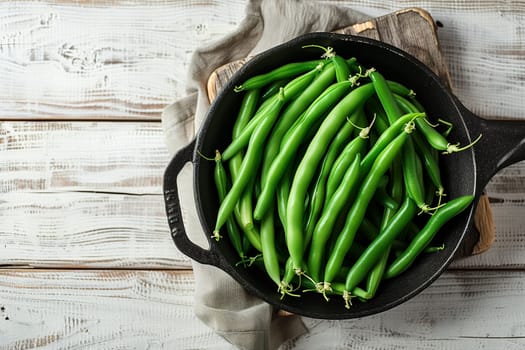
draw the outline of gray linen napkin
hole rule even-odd
[[[218,41],[196,50],[192,57],[187,84],[187,95],[166,108],[161,116],[168,151],[173,154],[192,140],[206,115],[209,105],[206,89],[208,77],[218,67],[229,62],[259,53],[271,47],[308,32],[330,31],[366,20],[368,16],[351,9],[309,1],[289,0],[247,0],[246,15],[236,30]],[[193,262],[196,287],[194,308],[196,316],[232,344],[241,349],[277,349],[283,342],[308,332],[299,316],[280,316],[271,306],[259,299],[250,295],[228,275],[217,268]],[[196,213],[194,206],[191,176],[191,167],[186,167],[178,180],[185,185],[179,185],[184,221],[188,235],[197,244],[206,247],[207,243]]]

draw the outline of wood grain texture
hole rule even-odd
[[[401,48],[426,64],[431,69],[448,85],[450,85],[450,78],[447,66],[444,60],[436,34],[436,26],[431,16],[426,10],[419,8],[412,8],[396,11],[393,15],[389,14],[372,19],[368,23],[359,24],[338,30],[336,32],[367,37],[378,40],[392,45]]]
[[[422,9],[413,8],[395,12],[361,23],[341,28],[333,32],[337,33],[360,36],[382,41],[405,50],[429,66],[446,84],[450,85],[450,77],[439,46],[436,35],[436,27],[429,13]],[[234,73],[252,57],[247,58],[235,61],[218,68],[210,75],[207,86],[208,97],[212,102],[220,90]]]
[[[176,252],[170,240],[160,190],[162,169],[168,162],[163,146],[161,126],[108,123],[2,123],[0,127],[0,263],[83,270],[0,269],[0,350],[37,349],[234,349],[193,316],[194,281],[191,274],[177,271],[131,271],[126,269],[156,269],[187,268],[190,262]],[[155,0],[146,2],[120,0],[90,1],[78,0],[36,2],[14,1],[0,3],[0,119],[158,120],[164,107],[185,94],[184,85],[192,50],[232,31],[242,20],[246,1]],[[525,162],[502,170],[487,187],[494,213],[497,238],[489,252],[457,261],[431,287],[407,303],[384,314],[361,320],[336,322],[305,319],[310,333],[280,349],[524,349],[525,332],[524,285],[525,278],[524,207]],[[437,31],[455,92],[464,104],[481,116],[523,118],[524,60],[525,7],[518,1],[423,1],[319,0],[324,3],[351,6],[374,17],[414,5],[426,9],[443,25]]]
[[[109,271],[92,272],[76,271],[71,272],[57,271],[4,271],[0,275],[0,350],[41,349],[180,349],[233,349],[230,345],[202,324],[193,314],[193,276],[187,273]]]
[[[0,124],[0,188],[2,192],[50,191],[92,191],[121,192],[137,194],[161,194],[162,172],[170,159],[164,143],[162,131],[159,123],[83,122],[5,122]]]
[[[430,287],[410,301],[384,313],[362,319],[339,322],[308,320],[309,334],[299,339],[286,349],[320,349],[325,342],[330,349],[455,349],[521,349],[525,346],[523,337],[525,333],[524,310],[517,306],[522,304],[523,272],[447,272]]]
[[[233,349],[229,344],[201,323],[193,313],[194,279],[190,273],[163,271],[54,271],[0,270],[0,350],[16,350],[42,348],[51,350],[92,349]],[[524,297],[525,273],[508,271],[500,272],[467,272],[455,271],[446,273],[430,287],[408,302],[384,313],[356,320],[328,321],[305,319],[309,333],[282,346],[280,350],[295,349],[472,349],[489,348],[522,349],[525,345],[525,307],[522,302]]]
[[[0,125],[0,187],[3,193],[0,203],[0,265],[79,268],[187,268],[191,266],[188,258],[179,253],[172,243],[167,223],[162,195],[162,176],[169,159],[163,143],[160,123],[136,122],[5,122]],[[488,187],[492,201],[497,239],[489,252],[477,257],[456,261],[453,266],[465,268],[525,268],[525,244],[522,238],[522,228],[525,224],[523,214],[523,167],[519,164],[505,169],[495,177]],[[197,218],[192,207],[188,206],[185,217]],[[184,202],[192,203],[190,197]]]
[[[524,256],[525,246],[523,239],[525,221],[523,214],[525,211],[525,202],[521,199],[517,201],[510,199],[502,202],[492,202],[491,205],[494,217],[494,224],[496,231],[495,238],[490,249],[479,255],[475,255],[464,259],[458,259],[451,265],[456,268],[477,268],[500,269],[510,268],[511,269],[525,269],[522,258]]]
[[[157,123],[103,122],[5,122],[0,125],[0,189],[3,194],[0,203],[0,265],[20,265],[36,267],[92,267],[165,268],[189,267],[189,260],[175,249],[169,233],[162,194],[162,177],[169,158],[163,142],[161,126]]]
[[[123,268],[136,269],[140,268],[163,269],[190,268],[190,260],[179,252],[173,245],[166,219],[162,195],[137,195],[72,192],[36,192],[34,193],[14,193],[3,195],[0,207],[0,265],[28,266],[43,268],[49,267],[80,268]],[[452,264],[452,268],[477,269],[485,268],[492,269],[525,269],[525,244],[523,237],[522,228],[525,224],[523,216],[524,206],[523,201],[512,202],[492,203],[496,230],[496,238],[490,250],[479,255],[457,260]]]
[[[442,51],[450,73],[454,92],[465,105],[475,113],[485,117],[525,118],[521,106],[521,100],[525,93],[525,87],[522,83],[525,70],[525,47],[521,44],[525,30],[525,8],[521,2],[495,1],[417,1],[409,0],[397,1],[391,0],[379,2],[368,0],[353,1],[350,6],[345,0],[321,0],[322,3],[352,7],[374,17],[383,15],[406,7],[421,7],[428,11],[434,19],[440,23],[437,32]]]
[[[244,11],[244,1],[220,2],[184,1],[129,2],[36,2],[17,1],[0,3],[0,75],[2,79],[0,86],[0,119],[139,119],[158,120],[165,106],[183,95],[188,65],[194,48],[210,42],[216,37],[234,28]]]
[[[139,269],[167,269],[190,268],[190,260],[177,250],[171,238],[166,218],[162,195],[135,195],[70,192],[41,193],[11,193],[4,195],[0,204],[0,266],[20,266],[36,268],[116,268]]]

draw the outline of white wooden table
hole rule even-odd
[[[186,70],[193,50],[233,30],[244,16],[244,0],[212,1],[183,0],[163,1],[67,1],[0,2],[0,270],[0,349],[232,349],[229,344],[201,323],[192,313],[194,285],[190,262],[172,244],[165,216],[161,185],[163,171],[170,158],[164,144],[160,115],[164,107],[183,95]],[[489,252],[457,261],[438,281],[412,300],[385,313],[359,320],[339,321],[306,320],[310,333],[286,345],[282,349],[524,349],[525,341],[525,164],[519,163],[501,171],[488,185],[496,227],[496,240]],[[357,9],[374,16],[413,6],[424,7],[441,24],[438,33],[457,96],[474,112],[485,117],[525,118],[525,5],[520,2],[496,1],[356,1],[350,3]],[[349,6],[349,0],[323,2]]]

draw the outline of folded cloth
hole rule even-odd
[[[186,88],[187,95],[166,108],[162,115],[162,122],[166,144],[170,153],[174,154],[193,139],[207,113],[209,103],[206,89],[208,77],[216,68],[233,61],[257,54],[276,45],[308,32],[330,31],[367,20],[367,16],[353,9],[323,4],[311,1],[287,0],[248,0],[246,8],[246,14],[236,30],[219,40],[196,50],[192,56]],[[232,344],[241,349],[276,349],[284,342],[308,331],[299,316],[282,316],[267,303],[249,294],[230,276],[215,267],[193,262],[196,289],[194,308],[197,317]],[[187,233],[194,242],[202,246],[207,246],[206,237],[201,228],[194,206],[191,176],[191,169],[185,169],[178,180],[188,185],[179,186],[184,221]]]

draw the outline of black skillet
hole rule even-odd
[[[273,282],[250,269],[235,265],[238,258],[226,239],[216,242],[210,238],[214,226],[218,203],[213,177],[214,162],[204,160],[198,153],[212,155],[216,149],[223,150],[230,140],[230,131],[239,107],[241,94],[233,92],[233,87],[250,77],[270,70],[285,63],[319,58],[319,49],[301,48],[306,45],[314,44],[333,47],[337,53],[345,57],[355,56],[365,67],[374,67],[388,79],[399,81],[415,91],[419,100],[427,109],[427,115],[443,117],[455,124],[449,139],[466,145],[482,134],[481,140],[472,148],[455,154],[442,157],[444,183],[448,198],[469,194],[475,195],[476,204],[486,184],[497,171],[511,164],[525,159],[525,121],[486,120],[475,115],[465,107],[461,103],[429,68],[405,52],[384,43],[366,38],[330,33],[312,33],[297,38],[269,50],[253,58],[240,69],[223,88],[212,105],[196,139],[176,154],[166,170],[164,177],[164,189],[167,214],[173,240],[180,251],[200,263],[213,265],[225,271],[250,292],[276,307],[303,316],[325,319],[346,319],[360,317],[385,311],[410,299],[432,283],[450,264],[466,236],[473,228],[475,204],[448,223],[439,233],[446,247],[440,253],[423,255],[411,269],[395,279],[384,281],[374,299],[366,303],[355,302],[349,310],[344,307],[341,299],[333,296],[328,303],[317,293],[307,293],[300,297],[286,297],[281,300]],[[196,206],[204,232],[210,244],[210,249],[203,249],[190,241],[183,225],[177,187],[177,176],[186,162],[192,162],[194,171],[193,177]]]

